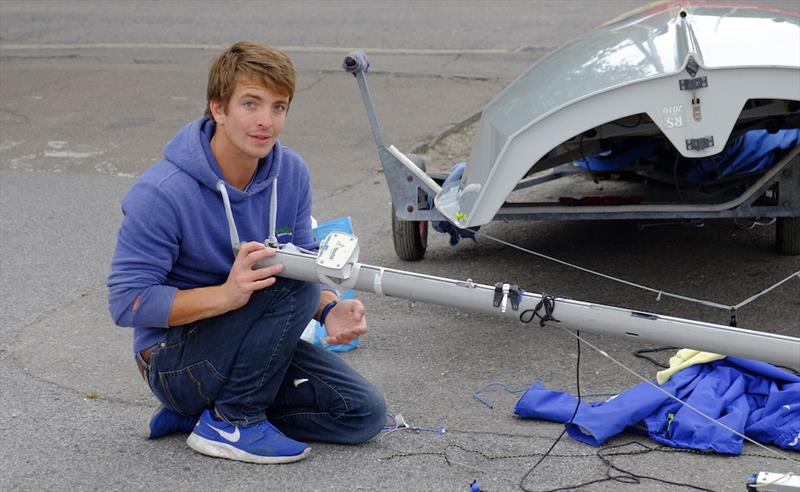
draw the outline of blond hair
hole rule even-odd
[[[267,45],[252,41],[241,41],[232,45],[215,58],[209,70],[207,90],[207,102],[205,111],[206,117],[211,117],[210,104],[213,100],[221,103],[226,108],[237,82],[243,80],[251,80],[263,83],[268,90],[292,100],[295,88],[296,74],[294,67],[290,59],[284,52]]]

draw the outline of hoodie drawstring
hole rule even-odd
[[[215,186],[222,196],[225,209],[231,243],[234,255],[238,257],[238,253],[240,242],[234,220],[228,194],[223,180],[219,180]]]
[[[276,232],[277,208],[277,175],[273,181],[270,208],[269,236],[268,240],[270,245],[277,248],[278,242]]]
[[[235,223],[229,198],[224,180],[219,180],[215,186],[221,195],[223,200],[232,248],[235,257],[239,254],[240,241]],[[270,212],[269,225],[269,235],[267,240],[267,244],[272,247],[277,247],[278,243],[276,233],[277,207],[277,176],[273,181],[269,212]]]

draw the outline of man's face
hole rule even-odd
[[[239,80],[225,109],[221,102],[211,101],[211,110],[217,125],[215,137],[219,139],[227,156],[238,160],[257,160],[266,156],[274,145],[284,125],[289,106],[288,97],[274,93],[258,81],[248,80]]]

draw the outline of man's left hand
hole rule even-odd
[[[351,300],[341,300],[330,310],[325,319],[325,327],[328,333],[328,337],[324,338],[325,343],[330,344],[345,344],[362,335],[367,331],[366,311],[364,305],[358,300],[353,299]]]

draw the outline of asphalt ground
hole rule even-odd
[[[389,199],[354,80],[338,68],[348,47],[365,48],[371,55],[370,86],[387,140],[403,150],[417,149],[471,116],[542,54],[609,18],[637,6],[639,2],[277,3],[10,2],[0,2],[0,306],[0,427],[6,444],[0,448],[0,486],[6,490],[199,490],[466,490],[474,479],[486,490],[511,490],[560,434],[562,425],[516,419],[511,412],[518,396],[493,388],[484,390],[492,408],[475,399],[472,391],[494,381],[519,389],[538,379],[551,388],[576,391],[576,341],[558,329],[534,327],[446,308],[363,294],[371,329],[358,349],[342,356],[384,391],[391,411],[422,431],[403,430],[386,434],[362,446],[314,445],[310,459],[287,466],[255,466],[208,458],[189,451],[181,435],[148,442],[143,429],[156,402],[140,379],[130,356],[130,331],[115,327],[107,314],[105,281],[120,219],[119,200],[179,128],[203,111],[206,67],[219,46],[247,37],[287,48],[301,75],[282,142],[299,150],[312,168],[316,216],[320,221],[350,214],[361,241],[362,262],[484,283],[513,281],[532,291],[725,324],[727,313],[698,305],[663,299],[483,240],[450,248],[444,236],[432,235],[426,260],[415,263],[399,261],[392,250]],[[772,227],[743,228],[727,220],[695,228],[675,226],[640,229],[630,222],[552,223],[491,223],[485,233],[589,268],[668,291],[733,304],[800,269],[800,258],[774,255]],[[613,463],[634,473],[719,490],[743,490],[745,475],[761,470],[797,471],[797,467],[749,444],[741,457],[655,452],[615,456]],[[525,483],[538,491],[605,478],[606,468],[594,449],[564,438]],[[800,285],[793,281],[740,310],[740,326],[800,337]],[[580,385],[583,394],[617,393],[640,381],[586,346],[581,348]],[[653,377],[657,368],[631,353],[648,346],[625,339],[586,334],[587,339],[645,377]],[[643,479],[640,484],[601,482],[582,490],[685,490],[674,485]],[[648,440],[627,433],[608,442],[633,452]]]

